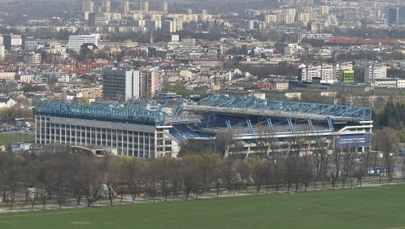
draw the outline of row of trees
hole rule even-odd
[[[385,106],[382,112],[375,115],[374,119],[376,127],[390,127],[394,129],[403,129],[405,125],[405,118],[403,114],[405,113],[405,105],[400,103],[395,103],[390,100],[389,100]]]
[[[356,181],[360,183],[367,174],[368,169],[377,163],[377,156],[371,153],[359,154],[354,150],[336,150],[333,154],[319,151],[309,154],[295,153],[263,159],[256,157],[247,160],[223,159],[217,154],[189,154],[180,159],[166,158],[159,158],[148,161],[133,158],[115,157],[95,158],[76,153],[69,152],[15,155],[7,153],[0,153],[0,190],[2,201],[12,208],[16,200],[23,201],[34,208],[35,204],[42,204],[44,209],[50,201],[61,206],[74,202],[79,206],[85,201],[88,207],[101,199],[107,199],[112,205],[114,199],[124,200],[130,197],[134,203],[137,196],[144,196],[153,201],[159,197],[165,200],[170,197],[174,198],[178,197],[188,199],[191,195],[197,199],[199,194],[209,192],[218,196],[225,190],[242,190],[248,187],[254,187],[257,193],[272,190],[277,192],[282,188],[286,191],[306,191],[312,183],[315,190],[317,184],[321,183],[325,185],[330,184],[334,188],[338,185],[344,189],[345,184],[355,185]]]
[[[25,109],[23,109],[14,107],[12,108],[0,108],[0,122],[6,123],[10,123],[14,121],[16,117],[17,118],[29,118],[33,117],[33,115],[32,110],[23,108]]]

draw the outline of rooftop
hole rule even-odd
[[[198,102],[178,102],[172,114],[165,113],[163,108],[167,105],[167,101],[150,107],[151,101],[141,102],[124,106],[124,105],[101,103],[86,105],[75,104],[56,102],[40,102],[35,109],[35,114],[62,117],[105,121],[127,123],[131,123],[149,125],[170,125],[190,123],[201,123],[201,117],[189,113],[188,111],[199,113],[227,114],[239,116],[255,116],[273,118],[287,118],[307,120],[307,119],[318,120],[325,120],[329,119],[338,122],[345,122],[372,121],[372,113],[371,108],[363,107],[341,105],[310,103],[269,99],[259,99],[252,96],[229,97],[225,96],[215,95],[206,98]],[[186,115],[181,114],[185,111]]]

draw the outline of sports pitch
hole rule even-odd
[[[0,133],[0,145],[4,145],[16,142],[32,142],[34,141],[34,137],[33,135],[21,134],[8,134]]]
[[[337,190],[290,194],[278,194],[242,197],[219,198],[204,200],[198,200],[154,203],[107,207],[75,209],[13,214],[0,214],[0,229],[17,228],[26,228],[33,229],[54,228],[58,229],[71,228],[170,228],[303,228],[385,228],[396,229],[405,228],[405,185],[396,185],[371,188],[364,188],[352,190]]]

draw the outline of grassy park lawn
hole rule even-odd
[[[405,228],[405,184],[388,186],[350,190],[321,191],[295,194],[262,195],[258,196],[219,198],[205,200],[152,203],[145,204],[105,207],[47,211],[41,212],[10,214],[0,214],[0,229],[13,228],[55,228],[59,229],[70,228],[166,228],[262,228],[398,228]]]
[[[18,134],[19,133],[11,134],[6,134],[2,133],[1,135],[0,133],[0,145],[4,145],[9,144],[15,142],[33,142],[34,140],[34,135]]]

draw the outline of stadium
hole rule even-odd
[[[235,156],[247,158],[256,155],[267,157],[271,153],[310,153],[320,149],[330,153],[335,149],[354,149],[358,151],[364,151],[371,146],[373,121],[371,108],[365,107],[312,103],[267,99],[259,99],[255,97],[245,96],[237,97],[213,95],[197,101],[178,99],[159,102],[148,100],[136,100],[124,105],[115,105],[99,103],[84,105],[53,102],[40,102],[35,109],[35,142],[41,144],[66,144],[74,146],[102,146],[116,149],[118,155],[146,158],[152,158],[164,156],[176,157],[180,151],[182,146],[188,142],[201,142],[211,146],[210,151],[221,151],[225,157]]]

